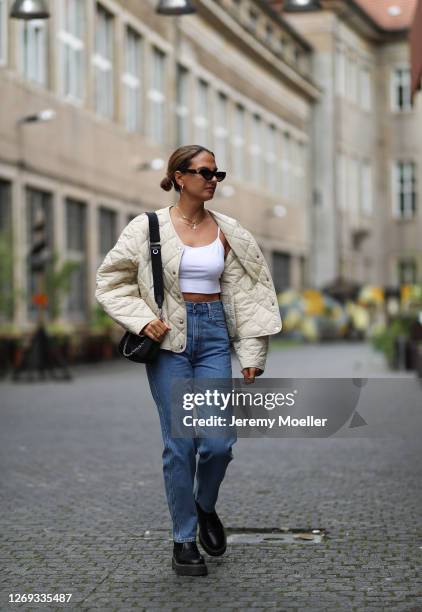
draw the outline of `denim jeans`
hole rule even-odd
[[[232,446],[237,440],[236,428],[232,427],[222,435],[212,437],[208,435],[200,437],[195,435],[179,437],[172,434],[172,414],[176,409],[172,392],[174,379],[190,379],[195,384],[200,379],[228,379],[222,383],[231,390],[232,374],[230,344],[222,302],[218,300],[207,302],[197,302],[185,301],[187,316],[187,341],[186,348],[181,354],[161,348],[156,359],[152,364],[145,364],[151,392],[158,409],[164,446],[162,455],[164,482],[167,500],[173,525],[173,539],[177,542],[196,541],[197,519],[196,500],[205,512],[214,512],[220,486],[223,480],[229,462],[233,459]]]

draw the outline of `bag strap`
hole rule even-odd
[[[162,307],[164,299],[164,289],[162,269],[161,248],[158,215],[154,212],[146,212],[149,219],[149,237],[152,268],[154,288],[154,296],[160,311],[160,320],[162,317]]]

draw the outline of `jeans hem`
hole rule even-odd
[[[194,538],[190,538],[181,540],[175,540],[173,537],[173,541],[177,543],[191,542],[195,542],[196,540],[196,535]]]

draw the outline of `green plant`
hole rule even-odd
[[[375,349],[384,353],[389,364],[392,364],[394,359],[395,341],[398,336],[404,336],[408,337],[410,332],[410,327],[414,319],[412,317],[398,316],[380,333],[372,335],[371,342]]]
[[[91,333],[101,335],[108,335],[114,327],[114,322],[101,307],[100,305],[96,305],[91,311],[91,316],[89,326]]]
[[[15,292],[13,288],[13,258],[12,239],[10,231],[4,230],[0,232],[0,315],[3,320],[8,320],[12,319],[13,315]]]
[[[74,271],[80,267],[80,262],[71,261],[67,260],[60,264],[57,252],[53,252],[51,260],[46,267],[45,274],[45,291],[48,297],[49,309],[51,320],[55,320],[61,315],[62,299],[69,293],[71,277]]]

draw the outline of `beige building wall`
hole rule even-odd
[[[227,180],[234,191],[232,197],[223,197],[222,183],[208,207],[234,216],[254,233],[270,265],[276,252],[285,254],[289,261],[288,276],[295,287],[313,281],[303,275],[310,248],[309,210],[311,189],[310,152],[312,107],[319,94],[310,76],[310,47],[272,14],[262,10],[261,3],[244,3],[258,15],[259,36],[251,29],[250,14],[246,12],[242,21],[229,2],[198,2],[198,13],[180,18],[162,17],[154,12],[155,2],[101,0],[100,4],[108,13],[111,25],[112,73],[112,114],[108,117],[101,116],[95,109],[97,74],[108,62],[95,51],[96,6],[93,0],[86,0],[86,27],[81,37],[84,73],[82,101],[63,96],[64,64],[62,59],[64,34],[57,3],[52,4],[52,18],[43,26],[47,59],[45,84],[36,83],[22,74],[23,59],[21,37],[22,23],[9,20],[0,24],[7,36],[7,53],[0,67],[0,180],[8,181],[11,189],[15,258],[14,280],[17,291],[26,289],[28,241],[28,188],[45,192],[50,199],[53,216],[53,244],[63,262],[69,255],[66,235],[67,201],[71,199],[82,204],[85,211],[86,244],[83,264],[86,268],[86,311],[73,313],[72,320],[82,323],[96,303],[94,298],[95,270],[104,256],[99,247],[104,240],[99,224],[99,210],[104,208],[115,213],[115,239],[131,217],[141,212],[169,205],[177,200],[175,192],[164,192],[158,185],[165,171],[137,171],[139,164],[157,158],[166,160],[176,145],[176,115],[180,110],[176,97],[176,68],[179,63],[187,70],[186,109],[187,143],[203,144],[216,151],[225,138]],[[135,81],[127,73],[125,39],[128,26],[138,34],[140,46],[139,86],[140,126],[133,132],[126,127],[127,111],[126,87]],[[208,83],[208,100],[206,142],[195,142],[201,121],[197,92],[199,78]],[[245,122],[241,145],[243,176],[236,176],[235,169],[235,114],[238,104],[244,109]],[[154,80],[154,48],[162,52],[165,66],[160,93]],[[55,119],[18,125],[21,118],[48,108],[56,111]],[[163,106],[163,138],[159,143],[153,138],[154,110],[158,102]],[[21,300],[15,307],[15,322],[23,327],[29,325],[26,302]],[[225,125],[219,125],[216,101],[220,92],[226,96],[227,118]],[[258,144],[253,141],[253,115],[258,115],[263,132]],[[276,52],[279,37],[290,51],[288,56]],[[261,179],[253,179],[253,164],[261,164]]]
[[[393,285],[404,282],[407,278],[400,278],[400,263],[406,263],[408,281],[411,266],[408,262],[414,262],[417,282],[422,282],[422,222],[420,194],[422,183],[422,100],[417,95],[414,106],[406,110],[398,110],[394,103],[394,74],[396,69],[410,68],[409,48],[406,41],[384,45],[380,50],[378,60],[379,70],[377,83],[380,109],[378,120],[380,137],[379,160],[379,182],[378,187],[381,213],[379,217],[380,233],[381,238],[379,243],[380,269],[381,278]],[[408,218],[400,218],[396,212],[397,195],[395,181],[395,164],[402,161],[415,163],[416,214]]]
[[[288,14],[287,19],[314,47],[314,78],[324,91],[315,109],[313,160],[315,177],[314,236],[312,249],[317,285],[323,286],[337,276],[346,281],[396,286],[412,275],[407,262],[407,272],[399,274],[400,261],[414,262],[414,281],[421,280],[422,269],[420,240],[421,224],[417,193],[421,178],[421,103],[406,111],[393,109],[392,99],[395,94],[394,71],[399,67],[409,70],[409,52],[406,33],[383,33],[363,17],[350,11],[343,13],[333,6],[333,10]],[[401,160],[415,162],[416,214],[408,219],[398,219],[393,210],[398,197],[394,176],[394,163]]]
[[[375,162],[377,135],[375,118],[376,112],[374,77],[376,70],[376,54],[373,45],[355,32],[332,11],[288,15],[288,19],[314,46],[314,78],[324,92],[315,108],[313,153],[315,188],[313,217],[315,230],[312,249],[316,282],[317,286],[322,287],[337,278],[342,280],[366,283],[377,283],[377,255],[373,223],[376,206],[375,186],[377,169]]]

